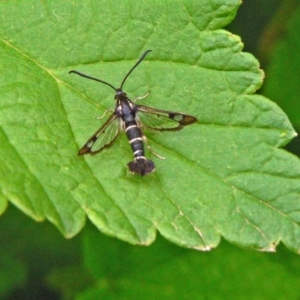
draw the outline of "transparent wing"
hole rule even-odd
[[[152,129],[163,131],[173,131],[182,129],[185,126],[195,123],[198,119],[192,116],[182,113],[156,109],[140,105],[136,105],[137,110],[140,121],[145,127]]]
[[[119,133],[120,129],[118,116],[114,113],[109,117],[109,118],[102,126],[86,143],[83,147],[79,150],[78,155],[90,154],[93,155],[110,146],[111,146],[117,137]]]

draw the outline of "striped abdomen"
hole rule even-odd
[[[135,113],[136,112],[132,111],[130,113],[122,116],[122,121],[123,119],[126,134],[135,158],[135,159],[127,164],[131,173],[142,175],[142,176],[152,172],[155,170],[155,166],[152,161],[145,158],[144,153],[143,136],[142,132],[140,128],[137,124]]]
[[[128,140],[130,144],[135,158],[142,156],[144,156],[144,155],[143,135],[141,130],[138,126],[136,120],[130,120],[132,121],[125,122],[125,130]]]

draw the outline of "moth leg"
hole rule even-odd
[[[109,111],[113,111],[114,110],[110,108],[110,109],[105,110],[105,111],[101,116],[97,116],[96,119],[99,120],[103,118]]]
[[[152,149],[148,144],[147,139],[145,135],[143,135],[143,139],[146,145],[149,150],[150,151],[156,156],[161,159],[166,159],[166,158],[161,156],[152,150]]]
[[[141,100],[149,96],[150,92],[150,91],[143,96],[138,97],[132,100],[132,102],[136,102],[137,100]]]

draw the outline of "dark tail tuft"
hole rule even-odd
[[[128,167],[131,173],[136,174],[143,176],[155,171],[155,167],[154,163],[150,160],[148,160],[145,158],[135,158],[134,161],[132,161],[128,163]]]

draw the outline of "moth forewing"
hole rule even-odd
[[[175,118],[178,117],[178,119],[179,119],[180,116],[180,120],[179,120],[178,121],[184,126],[190,125],[196,122],[197,122],[197,118],[193,117],[193,116],[180,113],[178,114],[180,115],[175,116]]]
[[[114,113],[113,113],[107,120],[88,140],[83,147],[79,150],[78,155],[80,155],[89,154],[94,155],[98,153],[105,148],[107,148],[113,144],[119,133],[119,129],[120,129],[118,116]]]
[[[162,131],[174,131],[182,129],[185,126],[195,123],[198,119],[194,117],[183,113],[157,109],[140,105],[137,106],[138,115],[143,126],[147,127],[151,129]]]

